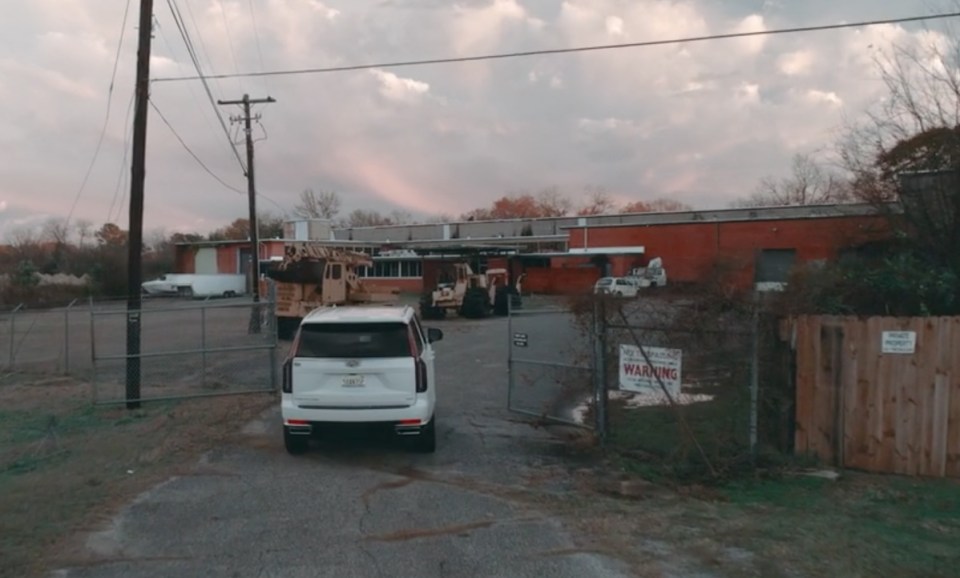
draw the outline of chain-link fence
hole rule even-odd
[[[212,300],[204,302],[175,302],[145,307],[130,320],[125,307],[92,308],[90,319],[89,334],[93,360],[92,379],[95,403],[115,403],[127,401],[133,394],[127,389],[139,380],[139,400],[150,400],[192,397],[275,390],[277,377],[277,342],[275,313],[272,302],[253,303],[246,300],[229,301]],[[140,327],[140,354],[128,355],[127,343],[128,325]]]
[[[544,419],[594,428],[605,447],[628,458],[631,465],[649,474],[680,478],[719,478],[753,466],[773,453],[790,451],[792,404],[789,358],[776,335],[776,323],[764,312],[759,301],[722,299],[711,295],[678,297],[650,294],[631,299],[591,296],[578,296],[553,309],[512,312],[509,324],[510,354],[510,410]]]
[[[575,315],[565,308],[511,309],[508,320],[509,353],[508,357],[509,375],[508,406],[511,411],[544,420],[591,428],[596,424],[591,409],[600,390],[594,377],[594,352],[589,339],[585,339]]]
[[[21,305],[0,314],[0,369],[6,372],[21,372],[37,374],[68,374],[84,365],[89,368],[89,347],[85,350],[78,336],[84,332],[89,319],[85,303],[74,300],[62,306],[39,310],[27,309]]]

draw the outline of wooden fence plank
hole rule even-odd
[[[815,336],[815,347],[817,362],[815,378],[816,382],[815,395],[815,422],[817,426],[814,433],[815,437],[814,443],[818,453],[826,462],[837,465],[837,456],[835,451],[834,434],[836,423],[836,412],[834,390],[833,362],[834,346],[834,325],[827,323],[821,323],[819,330]]]
[[[915,433],[913,451],[914,458],[913,471],[914,475],[935,476],[933,462],[933,442],[935,425],[936,377],[939,349],[938,335],[941,324],[938,318],[918,318],[914,320],[918,330],[917,337],[917,354],[913,360],[917,373],[918,400],[917,421],[914,425]]]
[[[838,318],[809,316],[796,319],[797,397],[796,450],[814,453],[827,462],[869,471],[915,475],[960,477],[960,317],[942,318]],[[881,353],[883,331],[913,331],[916,335],[916,348],[913,354]]]
[[[946,475],[952,477],[960,477],[960,318],[951,318],[951,332],[952,336],[950,348],[950,364],[947,371],[948,395],[948,423],[946,467]]]
[[[931,418],[930,462],[928,468],[931,476],[946,476],[948,429],[950,411],[949,398],[952,348],[954,341],[952,321],[948,318],[939,318],[936,329],[936,351],[933,381],[933,396]]]
[[[797,319],[797,343],[796,347],[797,359],[796,431],[795,448],[799,453],[814,452],[810,437],[810,431],[815,426],[813,422],[814,416],[813,406],[816,385],[813,379],[815,363],[815,350],[812,336],[814,332],[811,326],[817,322],[814,317],[804,316]],[[815,333],[819,333],[818,327]]]
[[[848,351],[850,356],[845,366],[846,409],[847,413],[844,428],[844,435],[846,439],[845,465],[863,469],[869,461],[869,443],[870,421],[875,413],[869,401],[869,385],[860,378],[867,365],[864,361],[869,349],[869,337],[867,324],[855,319],[847,319],[844,325]]]

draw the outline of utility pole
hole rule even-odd
[[[140,0],[139,37],[135,89],[135,111],[132,150],[129,216],[128,257],[128,289],[126,331],[126,408],[131,409],[140,408],[141,386],[141,315],[142,251],[146,144],[149,91],[149,64],[151,52],[153,5],[153,0]]]
[[[244,122],[246,142],[247,161],[246,174],[248,187],[249,219],[249,232],[253,255],[252,262],[252,269],[253,285],[252,289],[254,305],[251,317],[249,331],[253,333],[260,333],[260,310],[258,304],[260,300],[260,251],[258,221],[256,207],[256,195],[254,161],[254,150],[251,125],[251,120],[259,120],[259,115],[252,119],[250,108],[252,104],[260,104],[277,102],[271,97],[260,99],[250,99],[249,94],[244,94],[242,99],[229,101],[218,100],[219,105],[241,105],[243,109],[243,115],[238,117],[230,116],[231,122]]]

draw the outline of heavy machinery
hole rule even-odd
[[[357,267],[372,265],[372,258],[366,254],[338,249],[302,242],[285,244],[283,260],[265,270],[265,275],[274,281],[276,289],[276,309],[278,338],[289,339],[293,337],[302,319],[311,311],[319,307],[352,304],[395,302],[399,298],[397,290],[377,290],[364,284],[357,274]]]
[[[420,314],[423,319],[443,319],[450,310],[465,318],[482,318],[491,314],[506,315],[510,307],[517,308],[521,307],[520,288],[520,279],[512,287],[509,282],[509,275],[506,269],[489,269],[483,274],[475,274],[469,264],[465,262],[446,263],[440,268],[435,289],[428,289],[422,294],[420,302]]]

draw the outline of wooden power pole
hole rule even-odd
[[[255,119],[259,120],[259,115],[255,118],[251,116],[251,105],[277,102],[271,97],[259,99],[251,99],[248,94],[244,94],[242,100],[218,100],[219,105],[241,105],[243,109],[243,115],[238,117],[231,116],[231,121],[243,121],[245,130],[247,160],[246,173],[248,188],[249,220],[249,234],[252,247],[252,269],[253,285],[252,290],[254,306],[250,322],[250,333],[260,333],[260,311],[257,305],[260,301],[260,255],[259,232],[256,204],[256,193],[254,163],[254,150],[252,134],[251,121]]]
[[[128,260],[128,290],[126,328],[126,408],[131,409],[140,408],[141,386],[141,295],[143,223],[146,144],[149,92],[149,65],[151,52],[153,0],[140,0],[139,37],[135,86],[135,109],[131,167],[131,181],[129,213]]]

